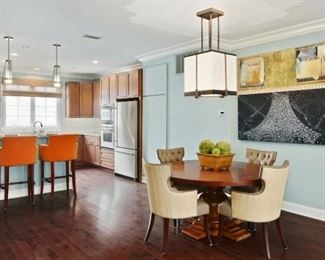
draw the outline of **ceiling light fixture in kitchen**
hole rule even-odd
[[[5,36],[4,39],[6,39],[8,42],[8,57],[5,61],[3,73],[3,82],[6,84],[12,84],[13,80],[12,62],[10,58],[10,40],[13,40],[14,38],[10,36]]]
[[[197,12],[197,16],[201,18],[201,51],[195,54],[189,55],[184,58],[184,96],[194,96],[197,98],[200,96],[218,96],[223,97],[229,95],[237,95],[237,58],[235,54],[224,52],[219,50],[220,40],[220,26],[219,19],[224,13],[213,8],[209,8],[199,12]],[[218,31],[217,44],[217,50],[212,49],[212,19],[217,18]],[[204,51],[203,44],[203,19],[208,20],[208,50]]]
[[[94,64],[98,64],[99,63],[98,60],[93,60],[92,63]]]
[[[61,80],[60,65],[58,65],[58,47],[62,47],[61,46],[60,44],[53,44],[54,48],[55,46],[56,52],[56,64],[54,66],[54,70],[53,77],[54,87],[59,87],[57,88],[61,87]]]

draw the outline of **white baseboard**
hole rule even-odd
[[[285,211],[308,217],[316,219],[323,221],[325,221],[325,210],[320,209],[302,205],[296,203],[285,201],[283,203],[282,209]]]
[[[9,189],[9,193],[8,195],[9,199],[24,197],[26,197],[28,196],[28,192],[27,187],[26,187],[19,189],[10,189],[10,186]],[[59,191],[66,190],[66,183],[59,183],[55,184],[55,192]],[[45,183],[43,193],[49,193],[50,191],[50,185]],[[34,189],[34,193],[35,195],[40,194],[40,186],[35,186]],[[4,192],[2,189],[0,195],[0,200],[4,200]],[[71,184],[70,187],[72,187]]]

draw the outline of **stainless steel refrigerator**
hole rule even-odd
[[[124,99],[117,99],[116,120],[115,136],[116,136],[114,152],[114,160],[115,174],[116,174],[134,179],[137,179],[138,159],[138,98],[128,98]]]

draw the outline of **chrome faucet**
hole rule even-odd
[[[41,121],[34,121],[33,125],[34,131],[33,129],[33,133],[44,133],[43,125]],[[37,132],[36,127],[37,123],[41,124],[40,125],[40,128]]]

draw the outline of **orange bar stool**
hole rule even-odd
[[[39,144],[39,151],[41,163],[41,196],[43,195],[44,181],[51,183],[51,194],[52,200],[54,197],[54,185],[55,179],[66,178],[66,182],[67,192],[69,195],[69,177],[72,177],[72,181],[74,194],[76,197],[76,189],[75,166],[75,161],[77,158],[77,151],[78,147],[77,140],[77,135],[68,134],[66,135],[55,135],[49,136],[48,145]],[[66,162],[66,176],[59,176],[55,177],[54,162]],[[45,178],[44,172],[45,162],[50,162],[51,174],[50,178]],[[69,164],[71,161],[71,176],[70,173],[70,169]]]
[[[6,136],[2,138],[3,146],[0,150],[0,166],[4,166],[4,184],[0,184],[1,188],[5,190],[4,199],[4,209],[7,210],[8,206],[8,199],[9,185],[28,183],[28,195],[32,202],[32,205],[34,205],[34,165],[36,161],[37,157],[37,136]],[[23,166],[27,165],[28,172],[28,176],[27,181],[13,182],[9,183],[9,171],[10,167],[17,166]]]

